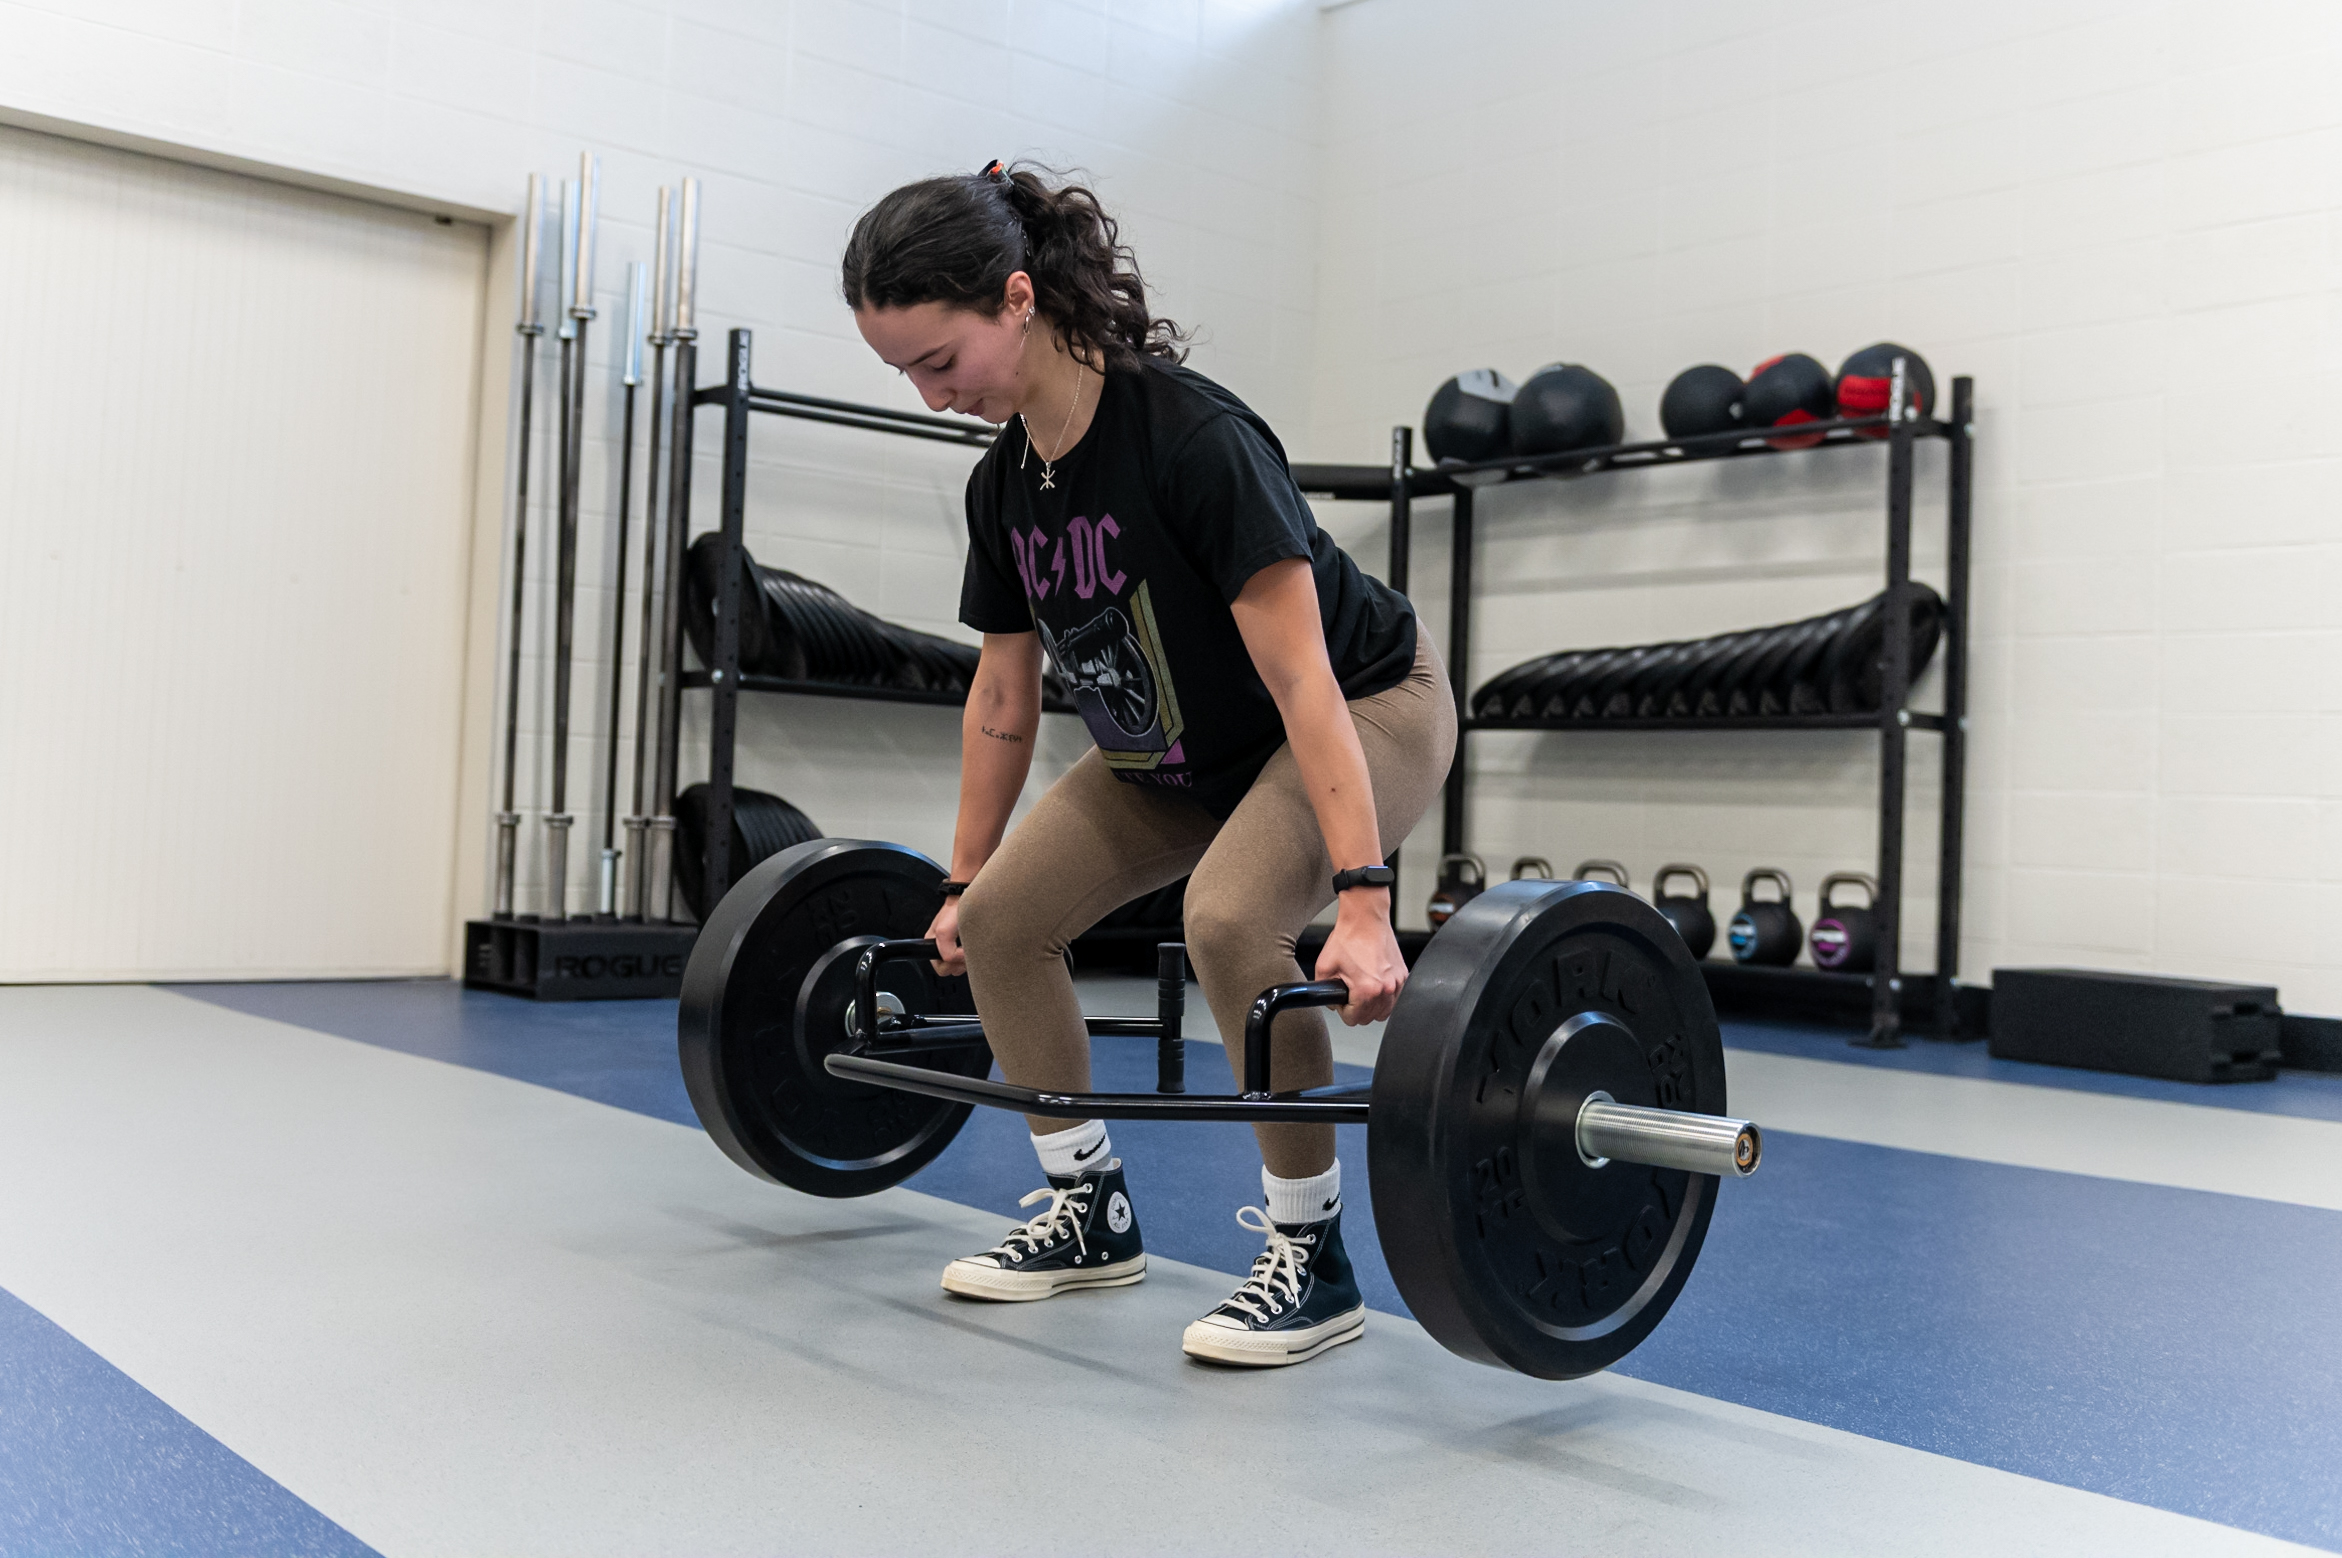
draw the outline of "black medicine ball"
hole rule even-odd
[[[1835,388],[1829,372],[1815,359],[1800,352],[1770,358],[1751,373],[1743,399],[1743,424],[1751,428],[1772,428],[1833,419],[1836,412]],[[1823,440],[1821,434],[1772,438],[1766,441],[1777,449],[1809,448]]]
[[[1886,413],[1891,395],[1895,358],[1905,359],[1906,386],[1912,404],[1923,417],[1933,412],[1936,404],[1933,376],[1925,360],[1916,352],[1892,342],[1881,342],[1855,352],[1842,364],[1835,381],[1836,414],[1850,419]],[[1886,429],[1865,429],[1864,436],[1886,437]]]
[[[1687,438],[1734,431],[1742,427],[1744,381],[1730,370],[1713,364],[1690,367],[1675,377],[1664,392],[1660,407],[1661,424],[1668,437]]]
[[[1623,408],[1614,386],[1593,371],[1580,365],[1556,363],[1540,368],[1519,386],[1510,407],[1510,448],[1515,455],[1530,456],[1560,453],[1620,443],[1624,436]]]
[[[1480,369],[1459,374],[1440,385],[1426,408],[1423,426],[1426,450],[1434,460],[1474,462],[1501,457],[1509,453],[1509,414],[1518,386],[1494,369]]]

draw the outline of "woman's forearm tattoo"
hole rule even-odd
[[[1024,738],[1019,734],[995,729],[988,726],[980,726],[981,733],[988,737],[1014,744],[1023,742]]]

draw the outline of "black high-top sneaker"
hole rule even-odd
[[[1186,1328],[1182,1346],[1187,1355],[1222,1363],[1252,1366],[1276,1366],[1302,1362],[1363,1334],[1364,1307],[1354,1270],[1341,1240],[1339,1208],[1326,1220],[1300,1224],[1274,1224],[1263,1209],[1247,1205],[1237,1212],[1239,1224],[1265,1235],[1269,1244],[1228,1302]]]
[[[1071,1289],[1128,1285],[1142,1280],[1147,1262],[1119,1159],[1075,1177],[1049,1176],[1050,1186],[1021,1198],[1020,1207],[1047,1199],[1045,1210],[1011,1231],[1001,1243],[985,1253],[953,1260],[943,1271],[942,1288],[961,1296],[1000,1301],[1037,1301]]]

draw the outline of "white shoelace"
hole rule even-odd
[[[1249,1230],[1267,1235],[1268,1248],[1257,1257],[1246,1279],[1222,1307],[1240,1310],[1257,1322],[1282,1313],[1285,1305],[1297,1303],[1315,1235],[1298,1238],[1284,1234],[1261,1208],[1248,1205],[1239,1208],[1235,1219]]]
[[[1004,1263],[1018,1262],[1055,1242],[1062,1233],[1070,1233],[1082,1255],[1087,1253],[1081,1218],[1087,1214],[1087,1196],[1096,1186],[1086,1181],[1067,1187],[1045,1187],[1020,1198],[1020,1208],[1048,1198],[1050,1203],[1046,1210],[1011,1231],[989,1254],[1001,1257]],[[1021,1242],[1023,1250],[1011,1249]]]

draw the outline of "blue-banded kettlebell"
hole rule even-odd
[[[1816,967],[1830,972],[1865,973],[1874,970],[1877,951],[1875,911],[1879,888],[1874,878],[1862,873],[1836,873],[1825,878],[1820,887],[1819,911],[1810,933],[1811,956]],[[1832,903],[1833,889],[1850,883],[1863,887],[1869,901],[1863,906],[1843,906]]]
[[[1756,868],[1744,877],[1742,906],[1729,923],[1726,937],[1736,962],[1764,966],[1787,966],[1794,963],[1803,943],[1803,928],[1789,902],[1793,889],[1786,873],[1770,868]],[[1754,887],[1763,880],[1773,882],[1781,896],[1776,900],[1757,900]]]

